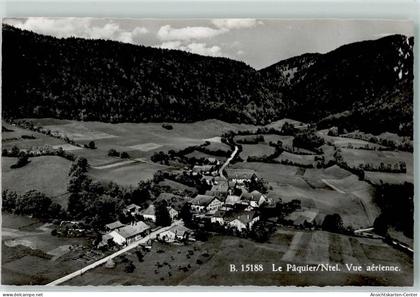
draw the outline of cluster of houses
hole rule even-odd
[[[243,169],[227,169],[228,179],[222,177],[215,173],[215,167],[210,165],[196,167],[192,172],[202,175],[202,178],[211,188],[203,194],[199,194],[194,197],[180,197],[176,198],[174,194],[162,193],[155,201],[166,200],[168,203],[167,209],[172,221],[178,218],[181,205],[186,201],[191,205],[192,219],[198,226],[203,226],[216,223],[228,229],[233,229],[238,231],[249,230],[260,218],[258,212],[258,208],[265,203],[269,203],[270,199],[260,192],[255,190],[249,193],[245,186],[245,182],[258,178],[253,170]],[[151,204],[146,208],[142,208],[135,204],[130,204],[124,210],[126,215],[130,215],[134,219],[132,223],[126,225],[118,221],[105,225],[106,232],[103,236],[102,245],[107,244],[110,239],[119,245],[125,245],[142,238],[150,233],[156,221],[155,205]],[[158,235],[157,239],[169,242],[180,241],[188,239],[193,240],[193,232],[189,229],[181,225],[176,225]]]
[[[111,238],[117,245],[127,245],[148,235],[152,230],[151,226],[156,221],[155,206],[152,204],[143,209],[139,206],[135,204],[130,204],[124,209],[124,213],[134,219],[130,224],[122,224],[119,220],[105,225],[105,233],[102,237],[102,241],[98,246],[106,245]],[[180,238],[177,234],[180,231],[168,229],[167,231],[167,237],[169,240]],[[178,216],[178,211],[168,205],[168,212],[172,220],[175,220]],[[168,234],[173,233],[172,236]]]
[[[260,218],[257,210],[262,204],[270,202],[268,198],[258,191],[248,192],[245,186],[245,182],[254,179],[258,179],[255,171],[247,169],[227,169],[228,180],[219,176],[205,166],[199,166],[205,170],[198,172],[203,175],[202,179],[212,188],[203,195],[198,195],[190,201],[194,221],[200,225],[217,223],[224,227],[241,231],[251,228]]]

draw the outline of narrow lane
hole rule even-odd
[[[235,148],[231,155],[226,161],[220,168],[219,170],[219,174],[223,179],[227,180],[227,176],[226,178],[223,174],[223,171],[229,164],[236,155],[238,151],[238,147],[236,145]]]

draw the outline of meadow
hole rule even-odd
[[[52,226],[31,218],[2,213],[2,284],[7,285],[16,285],[45,284],[61,276],[63,276],[86,265],[86,257],[84,260],[82,255],[87,253],[83,249],[89,245],[89,240],[85,238],[62,238],[51,235]]]
[[[265,243],[258,243],[248,239],[226,236],[213,236],[206,242],[195,242],[188,245],[164,245],[156,243],[152,246],[152,250],[144,254],[143,262],[139,262],[134,252],[125,253],[124,258],[116,259],[116,268],[98,267],[63,284],[72,286],[91,285],[181,285],[187,286],[196,285],[218,286],[223,285],[290,286],[300,286],[310,284],[316,286],[337,285],[335,284],[355,286],[360,285],[408,285],[412,284],[413,263],[410,257],[400,251],[390,248],[379,240],[345,236],[333,233],[321,231],[310,232],[281,228]],[[289,264],[296,264],[300,265],[326,263],[343,265],[348,262],[357,265],[381,264],[386,265],[392,264],[401,266],[402,272],[346,272],[348,271],[315,273],[308,272],[300,274],[296,272],[272,272],[272,265],[285,266]],[[250,264],[256,263],[264,265],[264,272],[230,272],[230,264],[235,264],[238,268],[245,263]],[[128,273],[123,270],[129,260],[137,267],[132,273]],[[186,266],[185,270],[179,269]]]
[[[19,194],[23,194],[28,191],[35,190],[42,192],[51,197],[53,201],[57,202],[65,208],[67,207],[67,188],[70,177],[68,175],[71,164],[71,162],[63,158],[56,156],[40,156],[38,157],[30,158],[30,163],[21,168],[11,169],[10,166],[16,163],[17,158],[7,157],[2,157],[2,188],[17,192]]]

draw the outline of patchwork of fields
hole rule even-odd
[[[102,266],[70,281],[66,285],[251,285],[304,285],[310,283],[314,285],[354,285],[362,282],[367,285],[410,285],[413,263],[410,257],[378,240],[348,236],[319,231],[306,231],[281,227],[266,244],[228,236],[214,236],[205,242],[198,241],[188,246],[154,245],[151,251],[145,255],[144,262],[139,263],[134,253],[128,253],[124,256],[135,263],[136,269],[131,275],[124,271],[125,261],[119,261],[113,270]],[[242,144],[243,149],[240,156],[245,162],[230,164],[229,168],[254,170],[258,176],[269,183],[268,196],[274,203],[278,201],[287,202],[297,199],[301,201],[301,208],[285,218],[300,227],[305,221],[321,225],[326,215],[337,213],[342,217],[344,227],[355,229],[371,227],[381,211],[373,201],[374,185],[384,183],[400,184],[406,181],[413,182],[413,154],[407,152],[357,149],[366,146],[384,148],[378,145],[355,139],[328,136],[325,131],[317,131],[329,143],[322,146],[326,162],[334,159],[335,148],[340,148],[344,161],[354,168],[369,161],[374,166],[405,161],[408,173],[365,172],[365,180],[336,165],[325,168],[307,168],[277,163],[247,162],[248,156],[272,155],[274,148],[268,143],[281,141],[285,150],[275,161],[288,161],[305,166],[314,165],[315,155],[310,151],[293,147],[293,136],[264,135],[264,141],[257,144]],[[117,124],[46,119],[32,119],[34,124],[49,129],[57,135],[67,136],[81,146],[68,144],[64,140],[3,123],[10,131],[2,133],[3,148],[10,150],[14,145],[23,150],[38,148],[47,145],[56,149],[60,147],[76,156],[85,157],[91,165],[87,174],[96,181],[114,182],[124,187],[134,187],[142,180],[150,180],[158,170],[175,172],[184,169],[175,163],[168,165],[151,162],[150,156],[159,151],[180,150],[209,141],[205,152],[196,150],[184,156],[191,158],[215,158],[223,162],[227,158],[216,154],[221,151],[229,153],[232,148],[221,142],[220,135],[230,130],[257,130],[257,126],[225,123],[217,120],[210,120],[188,124],[172,123],[173,130],[164,129],[161,123],[123,123]],[[90,239],[76,238],[61,238],[52,236],[50,227],[30,218],[3,214],[2,265],[3,282],[9,284],[46,283],[86,265],[95,256],[84,258],[80,247],[89,245]],[[14,157],[2,157],[2,188],[22,194],[33,189],[43,192],[65,208],[68,200],[67,189],[71,162],[59,156],[40,156],[30,158],[30,163],[21,168],[10,168],[18,159]],[[272,264],[312,264],[316,263],[393,264],[403,267],[403,273],[353,273],[349,272],[316,274],[276,274],[270,271],[259,273],[228,273],[229,264],[248,263],[250,258],[270,269]],[[179,193],[197,193],[197,189],[166,179],[158,184]],[[110,149],[129,153],[129,159],[107,156]],[[267,126],[279,128],[285,121],[278,121]],[[82,147],[94,140],[96,149]],[[399,237],[401,232],[394,230],[395,238]],[[178,268],[189,265],[187,271]]]

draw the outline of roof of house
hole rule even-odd
[[[122,228],[117,231],[121,236],[125,238],[125,239],[130,238],[142,233],[147,230],[150,229],[150,226],[149,226],[143,222],[137,222],[136,224],[132,225],[128,225]]]
[[[228,168],[230,169],[226,169],[227,174],[230,179],[234,178],[237,179],[249,179],[254,175],[256,175],[256,173],[254,170],[248,169],[232,169]]]
[[[235,220],[237,219],[243,223],[246,224],[250,222],[257,216],[255,211],[241,211],[237,212],[228,212],[224,218],[225,220],[230,222]]]
[[[213,185],[211,189],[211,191],[222,191],[227,192],[229,188],[229,186],[227,182],[225,181],[219,181],[218,184]]]
[[[105,226],[107,229],[112,230],[125,226],[126,225],[122,224],[119,220],[116,221],[105,225]]]
[[[135,208],[136,208],[136,209],[141,207],[137,205],[133,203],[129,205],[125,208],[128,209],[130,209]]]
[[[244,200],[250,201],[254,201],[258,202],[260,199],[262,195],[263,194],[256,190],[255,190],[251,192],[250,193],[245,190],[242,191],[241,199]]]
[[[169,213],[172,213],[170,212],[178,214],[179,212],[177,210],[170,206],[167,207]]]
[[[202,206],[206,206],[212,202],[216,197],[215,196],[205,195],[197,195],[196,197],[191,200],[191,204],[196,205]]]
[[[235,195],[228,195],[225,201],[225,204],[233,205],[240,201],[242,199],[239,196]]]
[[[145,209],[140,212],[141,215],[155,215],[155,206],[152,204],[150,205]]]
[[[210,171],[215,167],[212,165],[196,165],[193,167],[193,171],[199,172],[202,171]]]
[[[209,190],[205,192],[205,195],[212,196],[214,196],[222,198],[226,196],[227,194],[227,192],[221,191],[217,191]]]
[[[179,236],[184,236],[185,233],[191,233],[192,231],[186,227],[182,225],[176,225],[167,230],[168,231],[172,232]]]
[[[226,216],[226,211],[221,209],[218,210],[213,214],[211,216],[219,218],[222,218]]]

